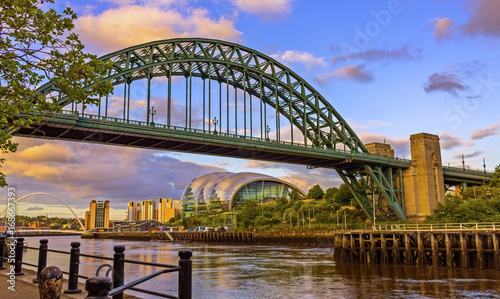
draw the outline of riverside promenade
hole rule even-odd
[[[15,280],[16,282],[15,287],[15,291],[12,291],[7,288],[11,285],[7,280],[9,279],[6,270],[0,270],[0,298],[19,298],[26,299],[39,298],[38,284],[32,282],[36,275],[36,271],[25,269],[23,269],[24,275],[16,276]],[[85,285],[80,282],[78,288],[82,290],[82,292],[77,294],[62,294],[60,298],[67,298],[78,299],[87,297],[87,292],[85,290]],[[67,281],[68,280],[64,279],[63,286],[63,292],[65,287],[67,287]]]

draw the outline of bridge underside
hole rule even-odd
[[[105,121],[94,120],[65,115],[47,118],[44,122],[31,128],[24,128],[15,132],[15,136],[35,138],[64,140],[143,148],[222,156],[305,165],[313,167],[334,168],[356,168],[369,162],[378,165],[384,164],[401,168],[407,167],[409,161],[389,159],[381,156],[379,161],[374,161],[373,156],[368,158],[366,154],[320,148],[307,147],[297,143],[295,148],[288,144],[271,140],[264,142],[260,138],[240,136],[225,134],[209,134],[205,131],[175,127],[168,129],[142,125],[135,125]]]

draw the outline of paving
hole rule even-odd
[[[10,279],[8,275],[7,276],[8,270],[3,268],[0,272],[0,298],[32,299],[39,298],[38,285],[39,284],[33,283],[33,280],[36,276],[36,271],[25,269],[21,270],[25,275],[15,276],[15,285],[14,292],[8,288],[12,285],[7,281]],[[60,298],[64,298],[81,299],[85,298],[87,294],[84,283],[79,283],[78,288],[82,290],[82,293],[72,294],[62,294]],[[64,279],[63,286],[63,291],[68,288],[68,284],[67,279]],[[123,298],[140,298],[138,297],[132,296],[125,294]],[[8,267],[8,263],[4,266]]]

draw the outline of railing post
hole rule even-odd
[[[180,268],[179,272],[178,285],[178,299],[191,299],[192,295],[192,259],[191,261],[192,253],[190,250],[182,250],[177,253],[180,258],[179,263]]]
[[[79,261],[80,253],[80,242],[72,242],[71,244],[70,259],[69,271],[68,284],[68,289],[63,292],[66,293],[78,293],[82,292],[82,290],[78,288],[78,279],[79,269],[80,259]]]
[[[39,248],[38,267],[37,272],[37,276],[34,280],[33,278],[33,283],[38,283],[38,278],[43,269],[46,267],[48,243],[48,239],[41,239],[40,242]]]
[[[4,264],[5,246],[5,242],[6,236],[2,235],[0,237],[0,269],[5,269]]]
[[[15,274],[16,276],[23,275],[25,274],[23,273],[22,272],[22,264],[23,254],[24,238],[20,237],[22,238],[17,238],[17,241],[15,249],[15,270],[14,268]]]
[[[114,246],[113,269],[112,276],[113,288],[116,288],[121,286],[124,285],[124,278],[125,272],[124,274],[125,254],[124,256],[125,247],[123,246]],[[122,299],[123,297],[123,292],[118,294],[117,294],[112,297],[114,299]]]
[[[87,280],[85,285],[85,289],[88,293],[86,299],[109,299],[108,293],[112,288],[112,282],[110,278],[108,277],[102,277],[94,276],[96,277],[91,277]]]
[[[59,299],[61,295],[62,288],[63,282],[63,274],[59,267],[53,266],[49,266],[44,268],[42,272],[38,275],[40,282],[38,285],[40,299]]]

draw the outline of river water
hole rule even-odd
[[[178,261],[178,251],[184,249],[193,250],[193,298],[385,298],[500,298],[500,271],[467,270],[425,267],[388,266],[334,263],[332,248],[313,248],[290,246],[219,245],[196,243],[174,243],[130,241],[99,239],[81,239],[77,236],[49,237],[49,249],[56,249],[69,252],[71,241],[81,242],[81,253],[112,257],[114,245],[124,245],[126,259],[177,265]],[[177,273],[162,275],[137,287],[170,294],[177,295]],[[129,282],[161,269],[144,266],[126,264],[125,283]],[[81,257],[80,274],[93,277],[98,266],[109,261],[88,259]],[[56,265],[67,271],[69,267],[69,255],[65,255],[49,252],[48,265]],[[25,254],[25,261],[36,264],[38,251],[28,250]],[[28,237],[29,247],[38,247],[40,237]],[[161,298],[134,292],[129,293],[141,298]]]

